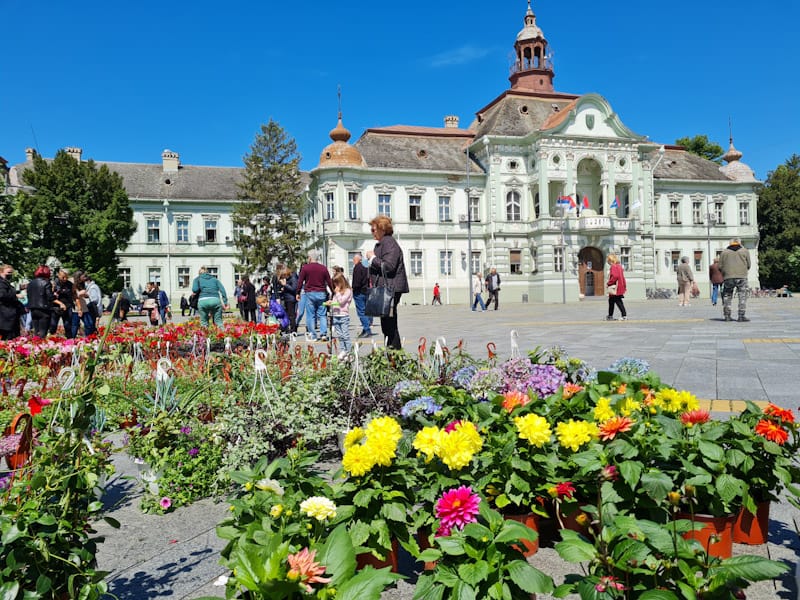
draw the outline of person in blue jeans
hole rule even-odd
[[[328,298],[328,292],[333,293],[333,284],[327,268],[318,262],[319,253],[315,250],[309,250],[308,255],[308,262],[301,268],[297,285],[297,290],[305,290],[306,312],[306,330],[315,340],[327,341],[328,332],[325,303]],[[315,318],[320,329],[315,328]],[[296,299],[300,300],[299,294]]]
[[[352,275],[352,286],[353,302],[355,305],[358,318],[361,324],[361,331],[357,337],[362,338],[371,337],[373,334],[371,330],[372,322],[372,318],[365,315],[365,311],[367,296],[367,291],[369,287],[369,273],[367,267],[362,264],[362,258],[361,254],[355,254],[352,260],[354,265]]]
[[[483,284],[483,279],[479,273],[475,273],[473,276],[472,284],[474,299],[472,306],[472,310],[475,311],[478,304],[480,305],[482,311],[486,311],[486,307],[484,302],[482,298]]]
[[[719,266],[719,258],[715,258],[712,264],[709,268],[709,276],[712,287],[711,294],[711,301],[713,306],[717,305],[721,287],[724,281],[723,275]]]

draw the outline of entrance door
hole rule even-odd
[[[593,296],[604,296],[604,269],[603,254],[598,248],[592,247],[585,247],[578,252],[579,266],[579,277],[580,293],[586,297]]]

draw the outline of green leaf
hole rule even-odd
[[[467,563],[459,565],[458,570],[459,577],[466,583],[471,586],[475,586],[482,581],[487,578],[489,571],[488,563],[484,560],[478,560],[473,563]]]
[[[712,577],[722,576],[724,580],[729,581],[735,578],[742,578],[752,581],[758,581],[776,578],[789,570],[789,566],[786,564],[760,557],[749,555],[743,555],[726,559],[717,565],[711,568],[709,574]]]
[[[532,541],[536,540],[538,536],[537,532],[525,525],[516,521],[510,520],[505,520],[502,527],[495,537],[495,543],[514,543],[520,540],[527,540]]]
[[[507,570],[512,581],[520,588],[524,591],[530,593],[551,593],[555,587],[552,578],[530,565],[526,561],[518,560],[510,562],[507,566]]]
[[[568,562],[576,563],[593,560],[597,554],[596,550],[593,545],[585,541],[578,539],[560,541],[554,546],[560,557]],[[575,532],[562,531],[562,535],[566,538],[569,533]]]
[[[360,571],[353,577],[338,587],[336,595],[336,600],[380,600],[382,593],[387,586],[395,582],[400,576],[391,573],[389,567],[383,568],[377,570],[369,566]]]
[[[332,576],[332,585],[337,586],[343,581],[349,579],[355,570],[356,566],[355,550],[350,536],[347,531],[346,524],[343,523],[336,527],[328,536],[325,542],[318,550],[317,559],[319,563],[326,566],[326,573]]]
[[[461,581],[457,581],[453,587],[452,592],[449,597],[452,600],[477,600],[475,592],[473,588],[467,584]]]
[[[20,586],[19,582],[15,581],[11,582],[7,582],[0,586],[0,600],[16,600],[19,592]]]
[[[435,539],[443,553],[454,556],[459,556],[465,554],[464,541],[456,536],[443,536]]]
[[[643,474],[641,480],[641,486],[650,497],[659,502],[664,500],[669,492],[673,490],[674,486],[673,482],[669,476],[659,470],[651,469]]]
[[[663,590],[651,590],[644,592],[640,597],[639,595],[639,600],[679,600],[679,597],[671,591]]]
[[[355,547],[363,546],[369,538],[370,534],[370,526],[362,521],[358,520],[351,523],[349,528],[349,532],[352,542]]]
[[[628,486],[633,489],[638,485],[641,478],[641,474],[644,466],[638,461],[623,461],[618,465],[620,473],[623,479]]]
[[[391,521],[402,523],[406,522],[407,515],[407,511],[406,507],[398,503],[387,503],[382,506],[380,513],[383,517]]]
[[[512,473],[509,480],[512,486],[518,490],[525,492],[530,492],[530,486],[528,482],[524,480],[515,473]]]
[[[724,450],[717,444],[709,442],[705,440],[700,440],[698,443],[698,448],[703,456],[715,462],[721,462],[724,458]]]
[[[735,498],[743,493],[743,486],[741,481],[728,474],[724,473],[717,477],[715,484],[716,489],[721,499],[725,502],[730,502]]]

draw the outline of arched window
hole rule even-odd
[[[521,221],[521,209],[520,196],[519,192],[512,190],[506,195],[506,217],[508,221]]]

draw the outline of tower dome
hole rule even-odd
[[[755,174],[751,168],[740,160],[743,154],[734,147],[732,135],[731,134],[729,149],[722,157],[728,164],[720,167],[720,171],[732,180],[745,182],[756,181]]]
[[[351,136],[350,131],[343,126],[341,110],[338,115],[338,124],[329,134],[333,142],[324,148],[321,154],[318,167],[334,167],[343,166],[360,167],[367,166],[359,151],[348,143]]]

